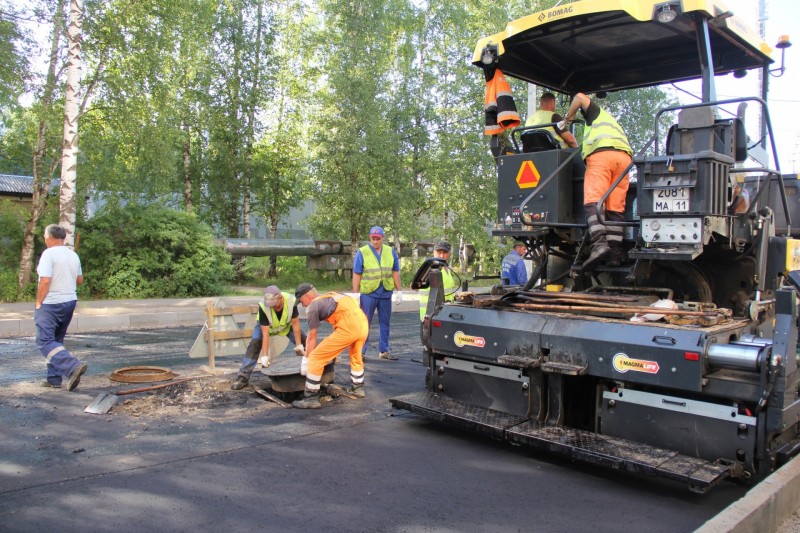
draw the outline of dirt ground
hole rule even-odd
[[[126,396],[120,396],[117,404],[112,408],[111,413],[116,414],[124,414],[135,417],[155,417],[201,412],[206,411],[210,413],[219,409],[231,409],[235,412],[244,408],[248,400],[247,396],[236,391],[230,390],[230,380],[218,377],[200,379],[189,382],[179,383],[170,387],[136,395]],[[227,412],[228,417],[232,414]]]
[[[239,417],[252,416],[253,404],[260,400],[252,395],[252,389],[248,388],[238,391],[230,390],[231,380],[229,376],[210,376],[158,390],[129,396],[120,396],[116,405],[111,409],[110,414],[150,418],[177,416],[191,413],[196,416],[204,416],[213,418],[224,415],[225,420]],[[251,381],[252,385],[267,392],[288,403],[303,396],[302,393],[282,393],[270,389],[269,378],[254,377]],[[322,403],[333,402],[341,403],[348,400],[323,393],[321,399]],[[267,399],[263,399],[267,404],[272,403]]]
[[[256,394],[250,387],[235,392],[229,388],[236,376],[241,356],[218,359],[216,367],[217,375],[201,371],[206,360],[185,357],[198,333],[194,327],[169,329],[128,331],[69,335],[65,346],[83,361],[89,364],[88,372],[82,377],[78,391],[95,397],[164,384],[169,382],[121,383],[110,380],[111,373],[121,368],[139,366],[155,366],[168,369],[177,375],[171,381],[179,381],[190,376],[196,379],[155,390],[120,396],[107,415],[126,416],[143,419],[175,419],[189,415],[215,421],[243,419],[255,415],[254,410],[285,408]],[[23,408],[36,405],[49,394],[65,394],[64,390],[50,389],[40,386],[44,376],[44,364],[35,347],[33,338],[22,337],[11,339],[0,339],[0,351],[3,355],[4,370],[0,377],[0,406]],[[260,372],[261,366],[257,365],[249,380],[252,387],[265,390],[287,403],[302,397],[302,393],[272,391],[269,377]],[[417,324],[409,320],[407,341],[398,340],[397,344],[417,342],[413,331]],[[352,400],[323,394],[322,402],[345,403]],[[347,361],[345,355],[338,367],[343,378],[347,376]],[[280,355],[281,359],[296,358],[291,352]],[[325,335],[327,325],[323,324],[321,334]]]

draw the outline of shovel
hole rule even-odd
[[[159,389],[186,382],[198,378],[207,376],[193,376],[166,383],[164,383],[152,386],[127,390],[114,393],[104,393],[95,398],[93,402],[85,408],[84,412],[95,414],[103,414],[108,413],[115,404],[120,396],[150,391]]]

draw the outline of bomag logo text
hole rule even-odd
[[[485,339],[481,337],[474,336],[466,334],[461,331],[457,331],[454,336],[454,341],[455,345],[459,347],[467,346],[472,346],[482,348],[485,346]]]
[[[573,5],[565,7],[554,9],[541,14],[538,18],[540,23],[544,21],[568,15],[573,13]]]

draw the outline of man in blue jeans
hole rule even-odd
[[[61,388],[63,378],[67,378],[67,390],[72,391],[78,387],[82,375],[86,372],[88,365],[78,360],[62,345],[77,302],[77,285],[83,284],[83,279],[80,259],[76,253],[64,245],[67,230],[55,224],[51,224],[45,229],[44,238],[47,248],[42,254],[36,270],[39,278],[35,306],[34,321],[36,328],[36,345],[47,361],[47,379],[41,383],[43,387]]]
[[[399,258],[395,249],[383,243],[384,237],[384,231],[380,226],[375,226],[370,229],[370,243],[360,248],[355,255],[353,265],[352,291],[359,295],[360,306],[367,318],[370,325],[376,309],[378,313],[379,323],[379,357],[388,360],[398,360],[389,351],[390,320],[393,290],[400,291],[401,287]],[[399,303],[403,293],[398,292],[395,301]],[[368,343],[368,338],[361,353],[366,354]]]

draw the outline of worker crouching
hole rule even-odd
[[[293,407],[305,409],[316,409],[321,407],[320,396],[321,381],[325,366],[336,358],[342,350],[348,348],[352,385],[345,389],[345,394],[352,398],[364,398],[364,369],[362,351],[369,332],[369,324],[355,299],[341,293],[331,292],[320,295],[311,284],[304,283],[298,286],[295,294],[297,301],[307,309],[308,333],[306,343],[306,353],[301,364],[301,374],[306,376],[304,398],[293,402]],[[333,332],[317,345],[317,333],[321,320],[332,324]]]

